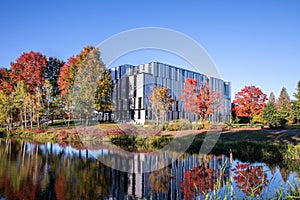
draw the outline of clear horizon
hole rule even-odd
[[[208,2],[200,1],[195,2],[163,1],[140,2],[136,1],[125,2],[121,1],[102,2],[98,1],[89,1],[85,3],[76,3],[72,1],[53,1],[49,2],[21,1],[11,1],[3,3],[0,9],[1,25],[0,67],[10,67],[10,62],[14,62],[23,52],[38,51],[49,57],[54,56],[65,61],[71,56],[79,53],[87,45],[97,45],[106,39],[120,32],[135,28],[150,27],[160,27],[174,30],[182,33],[190,37],[203,46],[215,63],[222,79],[232,83],[232,97],[246,85],[253,85],[258,87],[269,96],[270,92],[274,92],[277,98],[282,87],[286,87],[291,99],[300,78],[300,12],[300,1],[250,1]],[[186,65],[184,61],[162,53],[159,55],[150,52],[146,53],[136,53],[140,57],[128,55],[118,59],[115,63],[127,61],[126,63],[139,64],[150,61],[157,61],[178,66]]]

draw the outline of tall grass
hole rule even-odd
[[[243,191],[238,190],[234,190],[234,181],[229,179],[224,183],[222,184],[223,179],[222,179],[225,173],[226,168],[225,164],[221,167],[220,172],[213,190],[210,192],[206,194],[202,194],[203,195],[205,200],[215,200],[242,199],[300,199],[300,188],[298,185],[287,182],[289,187],[290,188],[284,188],[281,183],[279,189],[275,189],[275,193],[271,196],[269,192],[268,191],[264,193],[262,192],[266,189],[267,189],[267,185],[262,184],[255,187],[251,188],[251,191],[247,195],[242,192]],[[276,177],[273,177],[268,181],[269,185],[273,182],[271,181],[276,181]],[[264,182],[266,177],[262,177],[262,182]],[[257,193],[258,190],[262,191],[258,196]],[[200,198],[201,200],[201,194],[196,199]],[[271,189],[269,188],[268,188],[269,191]],[[300,178],[299,176],[299,180],[300,182]],[[263,188],[260,187],[263,186]]]

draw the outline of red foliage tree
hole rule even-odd
[[[16,61],[11,63],[11,68],[10,77],[14,84],[19,81],[23,81],[25,85],[29,86],[32,93],[37,87],[40,88],[43,86],[45,79],[44,75],[46,67],[47,67],[47,61],[46,56],[42,55],[41,53],[37,52],[30,51],[29,53],[23,53]]]
[[[210,90],[209,83],[210,82],[204,81],[200,84],[198,84],[197,80],[191,78],[187,78],[184,85],[184,89],[182,91],[182,96],[180,97],[185,103],[184,102],[184,107],[188,112],[192,112],[198,115],[203,119],[207,118],[209,114],[213,114],[215,110],[221,107],[221,105],[220,94],[214,91]]]
[[[264,173],[263,168],[262,166],[254,166],[250,164],[240,164],[238,163],[236,167],[232,170],[234,174],[234,178],[237,188],[238,188],[242,191],[248,196],[256,196],[260,194],[263,191],[264,187],[268,185],[267,175]]]
[[[250,122],[252,123],[252,118],[254,114],[261,115],[264,107],[265,107],[267,98],[266,94],[265,94],[258,88],[254,86],[246,86],[246,87],[236,94],[233,103],[234,105],[233,110],[236,114],[236,116],[241,117],[245,117],[250,118]]]

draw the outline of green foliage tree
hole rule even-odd
[[[45,72],[45,77],[44,90],[45,96],[46,112],[48,117],[51,118],[52,123],[53,125],[54,118],[58,116],[60,114],[59,109],[60,111],[59,102],[59,93],[60,93],[58,81],[60,72],[65,63],[62,61],[54,57],[49,57],[47,64],[47,66]]]
[[[38,128],[40,125],[40,118],[43,114],[44,110],[43,97],[43,93],[41,89],[37,88],[35,93],[32,97],[34,98],[32,98],[34,102],[33,104],[34,110],[34,111],[32,115],[36,114],[35,115],[37,123]]]
[[[45,72],[45,80],[47,80],[51,86],[52,89],[51,98],[54,99],[59,95],[59,87],[58,82],[60,71],[63,66],[65,63],[62,61],[54,57],[49,57],[47,64],[47,66]]]
[[[292,106],[294,118],[295,122],[298,123],[300,122],[300,81],[299,81],[296,89],[296,93],[294,93],[294,97],[297,98],[293,101],[292,102]]]
[[[5,124],[7,128],[8,131],[9,129],[10,115],[11,109],[10,100],[7,94],[6,94],[2,91],[0,91],[0,112],[1,110],[0,115],[0,124]]]
[[[27,124],[26,122],[24,123],[24,119],[26,121],[26,108],[25,104],[27,103],[23,102],[29,98],[26,98],[26,97],[28,94],[28,92],[25,85],[22,81],[17,82],[17,83],[15,87],[15,91],[13,94],[14,98],[13,105],[15,109],[19,111],[19,115],[20,119],[21,127],[24,128],[24,124],[26,129]],[[23,118],[23,115],[25,115],[25,118]],[[25,109],[25,114],[24,112]]]
[[[270,95],[268,102],[264,108],[262,116],[263,120],[265,120],[267,124],[270,128],[274,127],[278,127],[277,126],[279,122],[278,117],[278,111],[276,107],[275,101],[275,97],[273,93],[273,91]]]
[[[290,99],[288,94],[286,88],[283,87],[281,91],[278,99],[276,103],[276,107],[278,111],[278,119],[281,126],[283,126],[288,122],[292,122],[294,117],[293,114]]]

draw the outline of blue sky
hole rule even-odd
[[[62,1],[12,1],[1,2],[0,13],[0,25],[1,29],[0,46],[0,67],[9,67],[9,63],[13,61],[23,53],[32,50],[41,52],[47,56],[55,56],[61,59],[65,60],[72,55],[78,54],[85,45],[96,45],[115,34],[129,29],[145,27],[159,27],[172,29],[187,35],[195,40],[204,47],[216,64],[222,78],[232,82],[232,96],[246,85],[254,85],[261,88],[268,95],[272,90],[277,97],[282,87],[286,87],[291,97],[300,78],[300,1],[272,1],[268,0],[260,1],[160,1],[140,1],[135,0],[121,1]],[[153,59],[161,61],[175,64],[176,60],[162,56],[151,54],[145,58],[132,56],[128,58],[128,63],[136,64]]]

